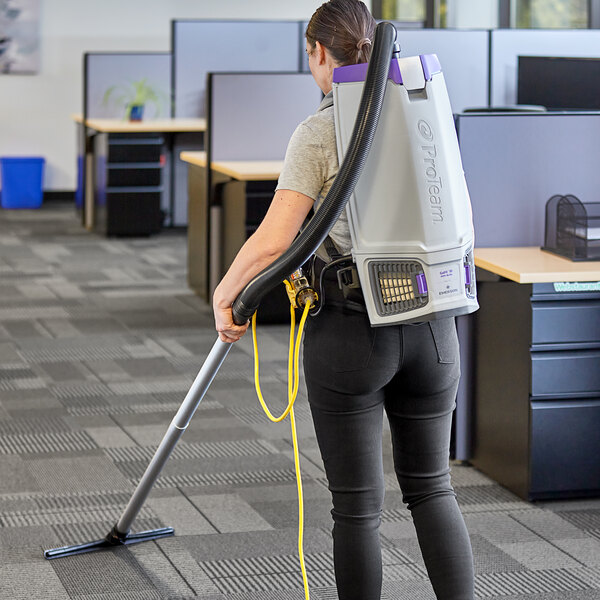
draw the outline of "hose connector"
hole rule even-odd
[[[303,309],[310,300],[311,308],[314,308],[318,299],[318,295],[304,274],[302,268],[299,268],[287,277],[285,284],[288,297],[293,308],[298,308]]]

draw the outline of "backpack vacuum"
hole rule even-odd
[[[440,63],[434,54],[404,58],[392,58],[378,128],[362,174],[346,207],[352,242],[352,252],[371,324],[377,326],[428,320],[466,314],[477,310],[473,255],[473,230],[470,201],[463,170],[452,112]],[[358,64],[335,69],[333,91],[337,147],[340,158],[345,155],[355,122],[368,65]]]

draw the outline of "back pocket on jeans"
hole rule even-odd
[[[458,339],[454,317],[429,321],[429,325],[437,351],[438,359],[438,363],[447,363],[451,364],[457,362],[459,354],[459,348]]]
[[[368,365],[372,355],[376,332],[371,326],[366,314],[348,311],[332,310],[326,310],[313,322],[309,322],[305,347],[305,352],[312,354],[309,358],[305,356],[305,360],[317,360],[322,364],[326,364],[333,373],[348,373],[362,370]]]

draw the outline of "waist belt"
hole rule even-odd
[[[338,306],[361,312],[366,312],[365,302],[360,283],[357,270],[351,256],[341,256],[327,264],[319,258],[315,259],[313,274],[314,283],[319,282],[317,288],[320,293],[321,305]]]

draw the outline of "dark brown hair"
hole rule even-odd
[[[340,65],[354,64],[368,61],[371,53],[373,39],[376,23],[365,4],[358,0],[330,0],[320,6],[313,15],[307,27],[305,35],[310,46],[314,48],[317,41],[328,49],[333,59]]]

